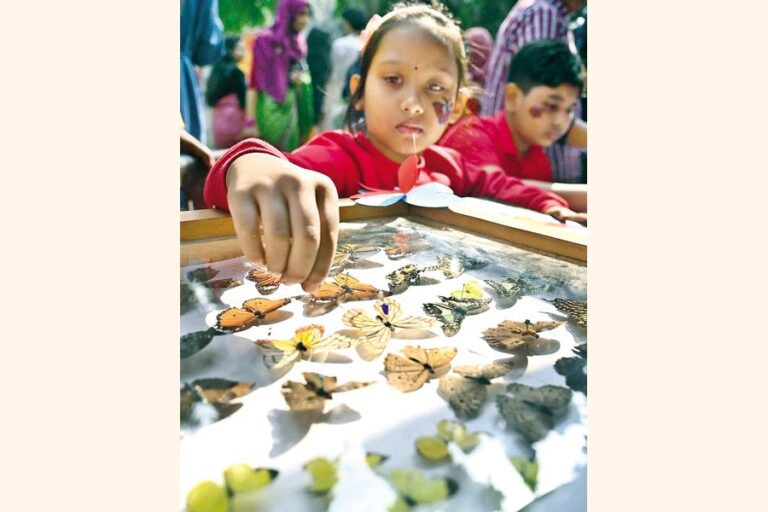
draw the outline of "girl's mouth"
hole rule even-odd
[[[396,130],[401,133],[407,135],[420,135],[424,130],[417,126],[403,123],[396,126]]]

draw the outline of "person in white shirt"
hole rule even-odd
[[[369,18],[365,11],[355,6],[351,6],[342,11],[342,25],[345,35],[333,41],[331,52],[331,59],[332,69],[330,77],[326,85],[326,92],[320,129],[324,131],[341,128],[346,110],[346,101],[342,99],[342,94],[348,69],[358,58],[360,50],[360,33],[365,27]]]

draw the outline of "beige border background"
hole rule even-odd
[[[764,509],[765,440],[764,397],[766,252],[765,245],[766,103],[763,93],[766,7],[759,2],[620,2],[590,1],[590,265],[591,363],[589,511]],[[13,30],[1,30],[4,171],[3,176],[3,350],[1,376],[4,394],[2,449],[4,510],[175,510],[177,506],[177,288],[178,236],[176,150],[178,125],[177,4],[142,0],[129,3],[84,2],[16,4],[4,19]]]

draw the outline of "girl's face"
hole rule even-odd
[[[306,27],[310,20],[310,7],[306,6],[301,12],[294,17],[291,23],[291,27],[294,33],[299,33]]]
[[[239,61],[245,57],[246,48],[244,43],[241,39],[233,49],[232,54],[233,60]]]
[[[418,153],[439,140],[449,123],[458,119],[462,107],[457,105],[458,69],[454,58],[448,50],[417,25],[405,24],[391,30],[382,38],[370,65],[362,98],[355,108],[364,110],[368,137],[375,147],[391,160],[400,163],[410,155]],[[351,85],[354,90],[359,83],[359,77],[353,77]]]

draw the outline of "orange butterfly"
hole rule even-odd
[[[229,308],[218,314],[216,328],[220,330],[231,331],[237,331],[245,329],[252,326],[258,321],[264,319],[268,313],[272,312],[282,307],[291,302],[291,298],[272,300],[260,298],[255,298],[244,301],[242,308]]]
[[[254,269],[249,271],[245,277],[247,280],[255,282],[255,286],[259,292],[264,295],[268,295],[277,290],[280,284],[280,276],[269,273],[262,269]]]
[[[337,274],[334,278],[334,282],[326,282],[317,290],[309,295],[313,302],[323,303],[332,302],[338,299],[342,298],[350,300],[364,300],[378,298],[388,293],[378,289],[371,285],[366,284],[347,274]]]

